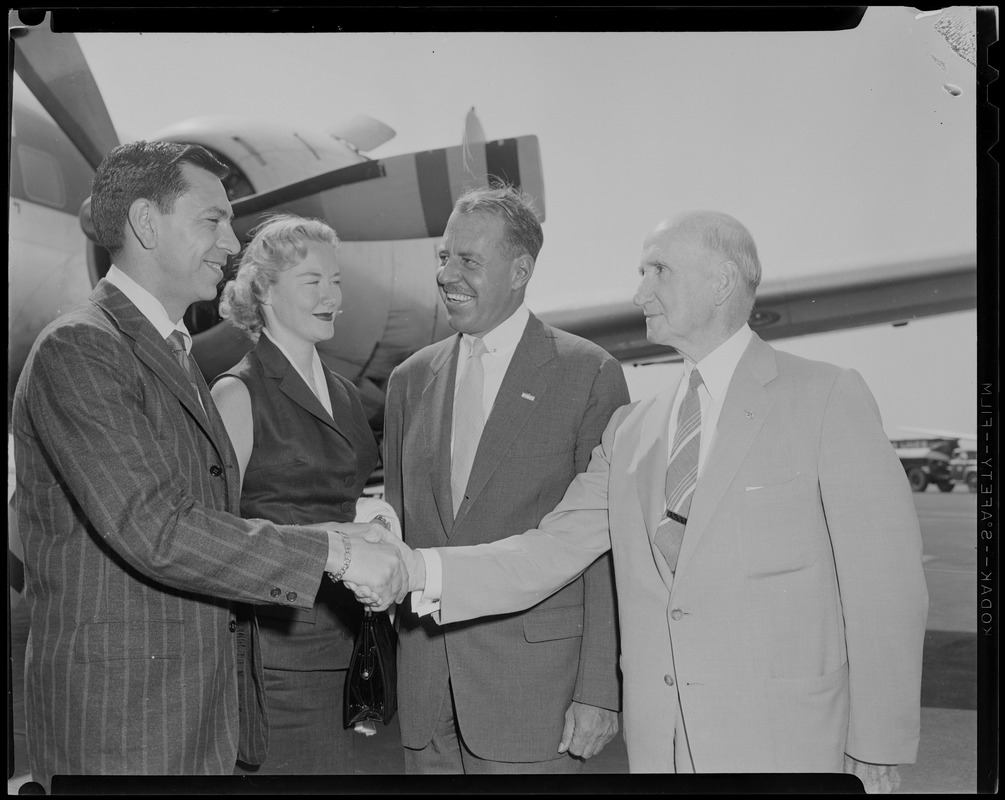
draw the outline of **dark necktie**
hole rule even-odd
[[[696,485],[700,450],[701,411],[697,388],[703,382],[697,369],[692,369],[689,385],[678,413],[678,421],[665,481],[666,504],[664,516],[657,529],[654,541],[666,558],[671,571],[675,571],[694,490]]]
[[[167,341],[177,361],[182,368],[201,404],[203,403],[200,389],[200,385],[195,373],[196,367],[192,359],[187,352],[185,345],[184,335],[179,330],[175,330],[167,337]]]
[[[455,400],[453,447],[451,462],[451,485],[455,518],[463,500],[471,469],[485,423],[483,394],[484,374],[482,356],[488,351],[481,338],[471,338],[471,351]]]

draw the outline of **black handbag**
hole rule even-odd
[[[385,725],[389,723],[396,710],[396,633],[386,612],[374,614],[366,608],[355,643],[346,678],[344,694],[344,727],[348,729],[362,721],[382,721]]]

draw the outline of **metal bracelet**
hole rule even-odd
[[[342,538],[344,550],[344,559],[342,564],[337,573],[333,574],[329,572],[328,575],[332,581],[337,583],[341,581],[351,562],[351,546],[349,538],[345,532],[339,530],[335,532],[338,532]]]

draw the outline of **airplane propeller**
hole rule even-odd
[[[49,13],[41,25],[11,28],[10,33],[13,43],[15,71],[57,124],[67,135],[90,165],[96,169],[105,155],[120,142],[97,85],[75,37],[71,34],[55,34],[50,30]]]
[[[518,186],[533,199],[537,215],[544,221],[544,190],[538,140],[534,135],[482,142],[361,162],[268,191],[233,201],[235,231],[242,239],[265,213],[282,212],[326,219],[334,222],[340,238],[346,241],[363,241],[431,238],[442,234],[456,198],[464,189],[485,185],[496,178]]]
[[[235,231],[242,239],[266,213],[285,212],[326,219],[334,223],[341,239],[348,241],[380,241],[427,238],[441,236],[457,195],[466,188],[487,184],[494,177],[519,186],[534,199],[538,216],[544,220],[544,193],[540,154],[536,136],[523,136],[365,161],[234,201]],[[106,106],[77,39],[71,34],[53,34],[47,17],[43,24],[12,29],[15,71],[94,169],[119,140]],[[93,227],[89,219],[89,203],[85,203],[80,213],[82,229],[93,241]],[[369,146],[388,139],[393,130],[371,131]]]

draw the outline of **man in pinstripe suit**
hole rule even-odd
[[[240,485],[233,449],[201,374],[186,368],[189,337],[181,318],[191,302],[213,298],[227,258],[240,248],[231,226],[232,211],[220,179],[227,169],[200,147],[140,141],[113,149],[96,172],[91,202],[95,229],[116,262],[87,301],[46,328],[35,343],[16,390],[13,413],[18,528],[22,537],[31,628],[26,657],[26,706],[29,760],[33,778],[46,786],[58,774],[231,774],[237,758],[257,764],[267,746],[254,616],[243,602],[310,608],[326,570],[339,579],[362,581],[368,572],[400,601],[401,575],[397,552],[372,550],[346,525],[297,530],[237,517]]]

